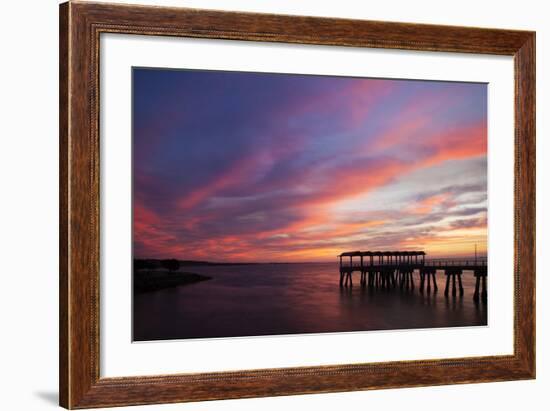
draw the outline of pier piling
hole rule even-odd
[[[429,267],[422,267],[420,270],[420,293],[424,293],[424,287],[429,294],[431,291],[431,286],[433,283],[434,292],[438,290],[435,275],[436,269]]]
[[[481,295],[481,299],[486,302],[487,298],[487,266],[483,267],[480,267],[474,270],[474,275],[476,279],[475,289],[473,298],[475,301],[479,301]],[[480,284],[481,286],[481,294],[480,292]]]
[[[452,296],[456,298],[457,292],[457,281],[458,283],[458,292],[460,296],[464,296],[464,291],[462,283],[462,267],[448,267],[445,271],[445,275],[447,276],[446,285],[444,295],[448,298],[449,290],[449,284],[452,280]]]

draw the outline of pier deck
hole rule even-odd
[[[486,283],[487,271],[487,263],[485,258],[463,259],[426,259],[425,251],[352,251],[339,254],[340,286],[353,286],[353,273],[357,271],[360,275],[360,285],[365,286],[386,288],[399,286],[400,288],[415,289],[414,273],[418,273],[420,282],[419,287],[421,293],[426,288],[429,293],[433,284],[433,290],[437,291],[436,273],[441,270],[446,276],[445,296],[448,296],[452,283],[452,295],[456,297],[457,291],[462,296],[464,292],[462,281],[462,275],[464,271],[471,271],[477,279],[473,298],[478,301],[480,297],[485,301],[487,297],[487,287]]]

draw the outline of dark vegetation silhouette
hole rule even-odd
[[[133,264],[134,268],[133,279],[135,292],[147,292],[159,290],[161,289],[193,284],[199,282],[211,279],[211,277],[191,272],[179,272],[181,265],[180,260],[172,259],[159,260],[149,259],[134,259]]]
[[[180,262],[178,260],[174,259],[165,259],[167,260],[162,260],[161,263],[162,267],[166,269],[171,272],[179,270],[180,266]]]
[[[134,271],[143,270],[152,270],[156,268],[155,262],[153,260],[135,259],[133,261]]]

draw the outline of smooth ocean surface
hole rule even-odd
[[[464,272],[463,277],[464,297],[444,297],[445,277],[441,271],[437,273],[438,293],[421,294],[419,290],[419,274],[415,273],[415,290],[367,288],[359,286],[359,273],[354,273],[354,287],[339,287],[339,272],[337,263],[309,263],[305,264],[266,264],[184,267],[180,270],[212,276],[211,280],[164,290],[134,295],[134,341],[314,333],[466,326],[479,326],[487,324],[487,305],[473,302],[475,279],[472,272]]]

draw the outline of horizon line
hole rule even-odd
[[[183,259],[172,257],[167,257],[163,258],[157,257],[133,257],[133,260],[176,260],[182,262],[207,263],[212,264],[288,264],[306,264],[327,263],[332,262],[331,260],[305,261],[263,261],[259,260],[253,261],[238,261],[216,260],[187,259]],[[469,255],[467,256],[456,256],[434,257],[424,259],[426,260],[439,260],[458,259],[463,260],[474,259],[477,257],[473,255]],[[477,255],[478,259],[488,258],[487,253],[482,255]],[[334,262],[338,262],[338,256],[334,256]]]

